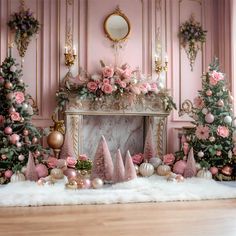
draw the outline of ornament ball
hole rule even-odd
[[[26,129],[23,130],[23,135],[26,136],[30,135],[29,134],[29,131]]]
[[[199,151],[197,155],[198,155],[199,158],[202,158],[204,155],[203,151]]]
[[[19,160],[22,161],[25,159],[24,155],[20,154],[18,157]]]
[[[224,102],[221,98],[220,100],[218,100],[217,104],[219,107],[223,107],[224,106]]]
[[[205,117],[205,121],[208,123],[213,123],[214,119],[214,115],[210,113],[208,113]]]
[[[207,108],[203,108],[202,111],[202,112],[205,116],[208,112],[208,109]]]
[[[28,108],[28,104],[27,103],[23,103],[22,105],[22,109],[25,110],[29,109]]]
[[[96,178],[92,180],[92,187],[96,189],[102,188],[103,184],[103,183],[102,179],[98,178]]]
[[[212,95],[212,91],[211,90],[207,90],[206,93],[207,96],[211,96]]]
[[[7,126],[4,130],[5,134],[9,134],[8,135],[12,134],[12,128],[8,126],[8,128]]]
[[[226,124],[231,124],[232,120],[233,119],[229,116],[225,116],[224,121]]]
[[[2,154],[1,157],[4,161],[5,160],[7,159],[7,156],[4,154]]]
[[[216,141],[215,140],[215,138],[216,137],[213,136],[209,137],[209,141],[212,142]]]
[[[18,148],[22,147],[22,143],[21,142],[17,142],[16,145]]]
[[[5,84],[5,88],[7,89],[11,89],[13,85],[12,84],[11,82],[7,81]]]
[[[12,113],[16,111],[14,107],[12,107],[9,109],[9,113]]]
[[[9,100],[13,100],[14,99],[14,95],[11,91],[11,93],[8,93],[6,96],[7,99]]]
[[[13,174],[14,173],[10,170],[6,170],[4,174],[6,178],[10,178]]]
[[[36,144],[38,141],[37,137],[33,137],[32,142],[34,144]]]

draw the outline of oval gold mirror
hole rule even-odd
[[[104,22],[104,29],[105,33],[110,40],[114,42],[119,42],[127,39],[127,38],[130,33],[130,24],[128,19],[120,10],[118,6],[114,13],[112,13],[107,16]]]

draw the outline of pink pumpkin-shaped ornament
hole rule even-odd
[[[36,167],[36,171],[38,175],[39,178],[48,176],[49,172],[48,174],[48,170],[47,167],[43,164],[37,164]]]
[[[180,160],[176,162],[173,167],[173,172],[177,174],[183,175],[185,169],[187,164],[186,161],[182,160]]]

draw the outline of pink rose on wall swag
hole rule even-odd
[[[25,98],[24,93],[18,91],[14,93],[16,103],[19,104],[20,104],[25,101]]]
[[[102,68],[102,73],[104,78],[111,78],[114,74],[114,69],[112,67],[106,66]]]

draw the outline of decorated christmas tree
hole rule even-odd
[[[2,178],[0,183],[5,183],[9,181],[9,175],[6,176],[6,171],[13,171],[11,172],[21,171],[22,167],[25,166],[28,160],[29,151],[39,162],[45,151],[39,143],[39,139],[41,135],[37,128],[31,123],[32,116],[34,115],[34,109],[32,108],[31,97],[25,91],[26,86],[22,79],[21,80],[22,75],[21,71],[13,58],[10,56],[5,59],[1,66],[0,77],[0,149],[0,171]]]
[[[227,82],[224,74],[219,71],[219,66],[218,61],[216,58],[213,63],[209,67],[209,71],[202,76],[202,90],[198,91],[198,95],[194,100],[194,107],[191,115],[194,120],[194,128],[188,129],[186,132],[186,144],[193,148],[195,160],[203,167],[214,167],[218,169],[219,173],[227,175],[232,175],[232,168],[235,161],[236,153],[236,133],[235,129],[236,125],[236,121],[233,117],[233,112],[232,105],[233,99],[227,87]],[[225,171],[227,168],[227,174]]]

